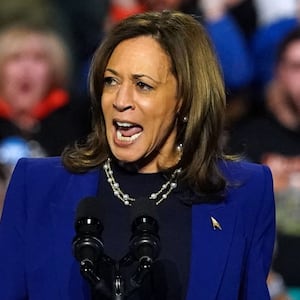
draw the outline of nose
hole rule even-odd
[[[122,83],[124,84],[121,84],[116,94],[116,96],[113,103],[113,107],[117,110],[121,112],[124,111],[131,109],[134,109],[133,93],[132,86],[131,88],[129,84]]]

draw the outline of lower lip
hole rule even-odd
[[[124,140],[119,139],[117,135],[117,131],[115,131],[114,138],[114,142],[117,146],[124,147],[129,146],[133,144],[138,140],[141,135],[141,132],[136,138],[132,139]]]

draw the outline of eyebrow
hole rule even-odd
[[[133,76],[136,80],[137,79],[144,77],[148,78],[158,84],[161,83],[160,81],[156,80],[152,77],[148,75],[144,74],[133,74]]]
[[[139,79],[143,77],[149,78],[149,79],[158,84],[161,83],[160,81],[156,80],[152,77],[148,75],[144,74],[134,74],[131,76],[135,79]],[[108,68],[104,71],[108,71],[114,74],[115,75],[119,76],[119,73],[116,71],[112,69]]]

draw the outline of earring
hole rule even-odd
[[[183,153],[183,144],[179,143],[181,144],[178,144],[176,148],[178,156],[177,163],[177,165],[180,161]]]
[[[182,153],[183,149],[183,144],[179,143],[181,144],[178,144],[176,148],[179,153]]]
[[[189,117],[185,116],[183,118],[183,123],[187,123],[188,122],[188,118]]]

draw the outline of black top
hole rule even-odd
[[[175,189],[171,192],[166,200],[156,206],[158,219],[161,250],[158,258],[152,266],[151,271],[147,276],[143,282],[142,287],[130,295],[126,299],[131,300],[144,299],[142,300],[154,299],[152,300],[167,299],[178,300],[185,299],[188,285],[191,243],[191,207],[184,204],[180,201],[179,193]],[[104,250],[105,254],[118,261],[129,252],[129,242],[131,235],[131,213],[132,207],[124,205],[120,199],[113,195],[112,189],[107,180],[105,173],[101,169],[99,198],[102,203],[102,220],[104,227],[102,238],[104,245]],[[127,171],[120,167],[112,164],[115,179],[119,184],[121,190],[136,199],[143,197],[148,197],[152,193],[158,191],[167,180],[162,173],[144,174],[135,173]],[[130,289],[130,279],[137,269],[137,262],[129,266],[121,266],[121,274],[125,282],[125,291]],[[103,264],[100,268],[100,272],[107,282],[111,282],[111,271]]]
[[[277,165],[281,163],[281,157],[285,158],[284,165],[288,161],[294,161],[300,154],[300,129],[293,131],[283,126],[270,112],[266,114],[250,120],[245,120],[235,126],[230,138],[229,145],[231,152],[240,153],[244,154],[246,158],[252,161],[260,163],[268,164],[267,158],[274,154],[281,156],[277,161]],[[283,276],[286,284],[289,286],[298,286],[300,283],[299,271],[300,267],[300,261],[299,257],[300,249],[300,235],[293,235],[288,232],[284,232],[280,226],[282,221],[278,217],[284,213],[284,217],[292,208],[294,216],[298,213],[297,206],[290,195],[289,188],[279,197],[276,191],[275,198],[277,202],[277,244],[275,255],[273,261],[273,268]]]
[[[300,151],[300,129],[293,131],[285,127],[277,121],[275,117],[270,114],[264,116],[249,120],[245,120],[237,124],[230,134],[229,147],[230,152],[235,153],[240,153],[245,154],[250,161],[261,163],[263,156],[267,153],[274,152],[289,156],[299,155]]]
[[[23,131],[10,120],[0,115],[0,143],[8,141],[10,137],[18,137],[24,140],[24,143],[30,142],[31,151],[30,156],[59,156],[63,150],[67,145],[72,144],[78,139],[82,138],[90,132],[90,120],[89,103],[87,99],[81,99],[71,96],[72,98],[70,102],[52,112],[39,121],[31,131]]]

